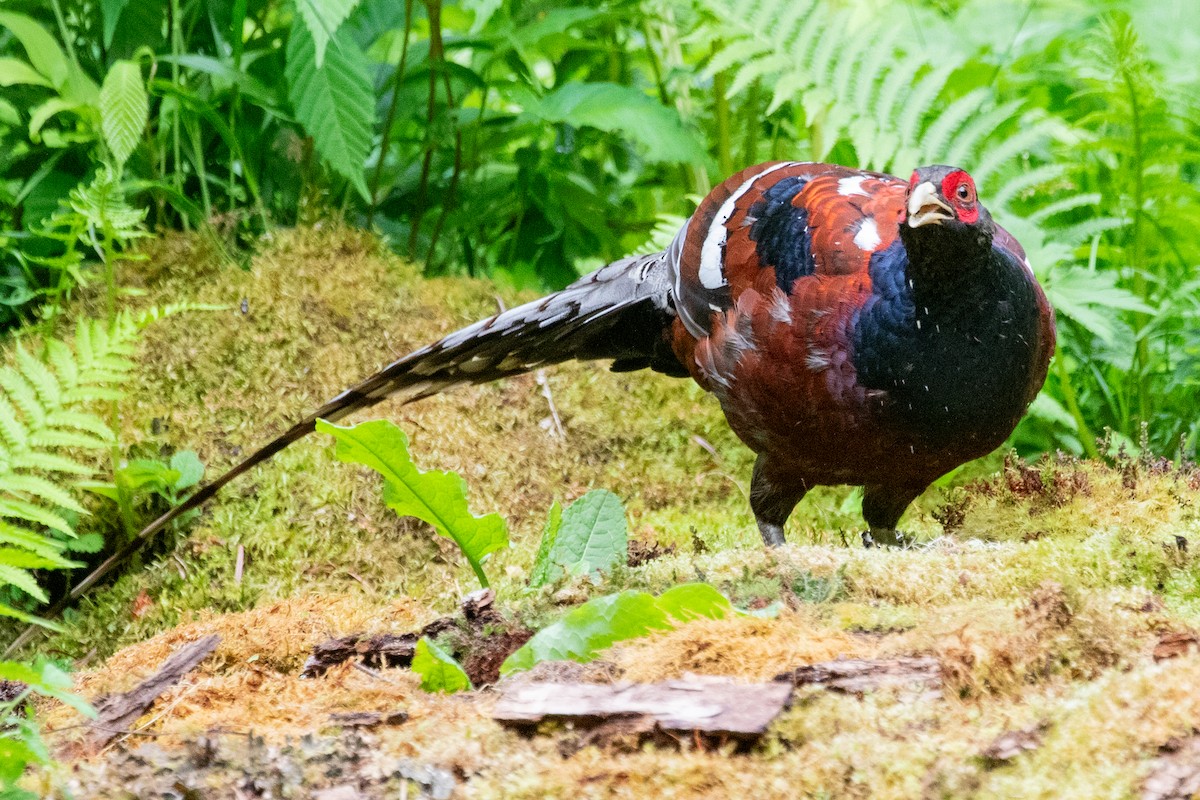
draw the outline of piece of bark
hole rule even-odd
[[[528,727],[545,719],[569,720],[593,726],[616,717],[647,717],[663,730],[723,734],[739,738],[753,738],[761,735],[788,703],[792,689],[785,683],[741,684],[693,679],[654,684],[613,684],[516,682],[505,687],[492,713],[499,722]]]
[[[157,698],[195,668],[216,649],[221,636],[214,634],[181,647],[166,660],[155,674],[144,680],[128,692],[102,697],[94,703],[98,716],[90,725],[90,731],[87,737],[87,745],[93,752],[99,750],[125,731],[151,707]]]
[[[789,683],[795,687],[810,685],[838,692],[861,695],[867,692],[891,687],[920,689],[927,693],[938,693],[943,685],[939,661],[931,657],[898,657],[885,659],[844,659],[808,665],[777,675],[775,680]]]
[[[998,766],[1009,762],[1021,754],[1035,749],[1040,746],[1044,734],[1048,727],[1046,723],[1042,722],[1027,728],[1005,732],[990,743],[979,755],[991,766]]]
[[[1164,754],[1152,762],[1150,772],[1142,783],[1141,800],[1190,800],[1200,793],[1200,737],[1194,736],[1184,740],[1173,740],[1162,748]]]
[[[409,715],[405,710],[384,713],[371,711],[357,712],[337,712],[330,714],[329,719],[330,723],[343,727],[352,727],[369,728],[381,725],[398,725],[407,721]]]
[[[1183,632],[1171,632],[1163,634],[1160,638],[1153,651],[1153,657],[1156,662],[1183,656],[1200,648],[1200,640],[1195,633],[1185,631]]]
[[[417,641],[423,637],[433,638],[458,625],[454,617],[441,617],[416,632],[401,634],[380,634],[372,635],[362,632],[326,640],[313,646],[312,653],[303,666],[301,676],[307,678],[317,677],[329,669],[356,657],[366,666],[377,668],[406,668],[411,666]],[[469,593],[461,602],[461,612],[473,631],[504,621],[494,607],[495,593],[492,589],[482,589]]]
[[[402,635],[384,634],[368,636],[364,633],[357,633],[324,641],[313,646],[312,653],[303,666],[301,676],[307,678],[317,677],[329,669],[353,658],[360,657],[364,665],[376,668],[410,666],[419,636],[411,633]]]

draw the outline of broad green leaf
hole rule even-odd
[[[336,456],[344,462],[364,464],[385,477],[384,502],[400,515],[417,517],[433,526],[439,534],[456,542],[484,587],[489,586],[481,563],[490,554],[508,546],[506,523],[497,513],[477,518],[467,507],[465,481],[455,473],[436,471],[421,472],[411,460],[406,434],[388,420],[369,421],[352,427],[340,427],[320,419],[316,424],[317,431],[333,435],[337,441]]]
[[[291,101],[297,118],[312,138],[316,149],[334,170],[348,179],[365,200],[371,200],[364,176],[364,164],[371,150],[375,118],[375,102],[369,63],[360,48],[344,30],[332,38],[335,46],[329,49],[324,64],[318,67],[315,44],[306,27],[297,20],[288,39],[285,72]]]
[[[315,64],[318,69],[322,67],[327,46],[334,38],[341,25],[358,4],[358,0],[297,0],[297,8],[313,41],[315,50]],[[335,41],[335,48],[341,44]]]
[[[115,63],[109,68],[100,92],[101,125],[105,140],[119,166],[123,166],[140,142],[149,117],[149,100],[140,67],[136,62],[122,60]]]
[[[220,79],[231,85],[236,85],[239,91],[266,109],[274,109],[280,104],[280,96],[255,77],[243,71],[236,70],[230,63],[200,54],[185,53],[177,56],[168,55],[159,57],[158,61],[176,64]]]
[[[551,561],[551,556],[561,523],[562,515],[562,507],[556,500],[550,508],[545,526],[543,530],[535,560],[528,582],[531,589],[546,585],[554,580],[557,574],[561,574],[561,569]]]
[[[204,474],[204,466],[195,452],[190,450],[185,450],[175,453],[170,462],[170,467],[180,474],[172,487],[178,490],[189,488],[199,483]]]
[[[686,622],[698,618],[721,619],[734,612],[733,607],[729,600],[711,585],[703,583],[691,583],[676,586],[660,595],[657,601],[663,612],[678,622]]]
[[[18,126],[21,121],[19,112],[10,102],[0,97],[0,124],[8,125],[14,127]]]
[[[735,611],[729,601],[711,586],[700,582],[675,587],[656,598],[647,593],[631,590],[592,599],[568,613],[558,622],[546,627],[510,656],[501,666],[501,674],[506,675],[529,669],[541,661],[555,660],[592,661],[603,650],[620,641],[636,638],[658,631],[670,630],[680,623],[699,618],[719,619]]]
[[[544,120],[582,127],[586,126],[620,134],[644,147],[650,160],[674,162],[701,162],[705,157],[704,149],[695,134],[685,127],[677,112],[636,89],[612,83],[569,82],[563,85],[530,106],[527,111]]]
[[[30,138],[36,142],[40,141],[40,132],[45,123],[54,116],[65,111],[71,111],[81,115],[89,114],[89,109],[86,105],[70,100],[59,98],[51,98],[31,111],[29,126],[28,126]]]
[[[67,80],[70,69],[66,55],[53,36],[39,23],[32,18],[15,12],[0,11],[0,26],[8,29],[24,48],[31,64],[39,73],[47,78],[54,87],[61,87]]]
[[[15,58],[1,57],[0,62],[0,86],[6,87],[23,84],[51,87],[50,81],[26,63]]]
[[[617,495],[605,490],[595,490],[586,494],[561,513],[561,521],[551,527],[557,504],[553,507],[530,581],[530,586],[537,587],[558,579],[563,574],[593,574],[611,569],[614,564],[624,561],[627,555],[627,527],[624,509]]]
[[[672,626],[667,615],[659,606],[655,598],[648,593],[627,590],[618,594],[603,596],[589,601],[567,613],[562,619],[539,632],[524,645],[505,660],[501,667],[501,674],[506,675],[530,669],[539,662],[551,660],[569,660],[585,662],[595,659],[600,652],[618,641],[640,637],[652,632],[670,630]]]
[[[421,687],[424,691],[451,694],[461,691],[470,691],[473,687],[469,678],[459,663],[450,655],[426,637],[422,637],[417,643],[411,667],[413,672],[421,676]]]

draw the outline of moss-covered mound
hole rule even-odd
[[[1200,476],[1193,469],[1130,459],[1111,466],[1060,459],[1029,466],[1011,459],[986,476],[927,494],[904,522],[921,544],[905,551],[862,549],[856,503],[846,490],[817,491],[798,509],[786,549],[764,553],[745,500],[750,458],[728,431],[714,402],[690,384],[649,374],[612,375],[598,365],[572,365],[403,407],[385,402],[369,414],[392,418],[409,433],[417,462],[465,476],[476,512],[498,511],[509,520],[514,546],[489,562],[500,612],[514,625],[536,629],[591,596],[626,588],[660,591],[684,581],[707,580],[744,608],[782,602],[779,616],[706,620],[610,649],[587,679],[653,681],[696,673],[762,681],[795,667],[842,658],[929,655],[940,664],[943,687],[934,695],[888,690],[856,695],[804,689],[763,740],[745,750],[694,742],[585,741],[559,726],[525,737],[490,720],[495,695],[485,690],[449,697],[425,694],[408,670],[336,668],[315,679],[298,677],[311,645],[337,634],[409,632],[456,607],[475,579],[457,551],[415,520],[399,520],[381,502],[377,476],[335,461],[330,441],[313,435],[243,479],[124,577],[94,592],[70,615],[68,631],[38,644],[45,654],[79,659],[79,684],[87,697],[128,688],[158,667],[175,646],[215,632],[223,637],[215,654],[157,702],[133,735],[96,756],[73,756],[64,778],[79,796],[295,797],[335,787],[329,797],[400,796],[407,775],[414,791],[470,797],[856,797],[1134,797],[1161,757],[1200,728],[1200,657],[1186,642],[1200,619]],[[245,271],[223,265],[194,238],[161,239],[123,277],[146,306],[186,301],[218,304],[226,310],[173,315],[147,331],[122,421],[122,438],[144,456],[194,448],[213,475],[304,413],[393,358],[517,299],[480,280],[423,280],[364,234],[335,228],[277,233]],[[529,593],[524,586],[548,507],[598,486],[625,500],[637,558],[596,585],[580,579]],[[339,726],[332,713],[407,710],[409,721],[363,733]],[[45,708],[52,740],[70,754],[78,719],[65,709]],[[1017,732],[1022,745],[1003,755],[988,747],[1004,733]]]

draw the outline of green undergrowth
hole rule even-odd
[[[472,776],[473,797],[670,796],[794,797],[1055,796],[1062,763],[1081,781],[1078,796],[1131,794],[1160,744],[1200,723],[1200,705],[1160,681],[1200,677],[1195,654],[1158,664],[1149,656],[1160,636],[1200,628],[1200,475],[1193,467],[1120,456],[1111,464],[1050,458],[1032,464],[998,453],[926,493],[902,522],[917,544],[907,550],[863,549],[857,497],[844,487],[813,491],[789,522],[790,547],[763,550],[745,499],[752,458],[727,429],[714,401],[688,382],[574,364],[546,370],[546,382],[566,435],[556,435],[550,404],[534,375],[457,391],[406,407],[389,401],[355,419],[387,418],[406,433],[412,460],[423,470],[457,471],[468,485],[471,512],[504,516],[511,544],[481,562],[503,617],[530,633],[555,624],[585,601],[630,590],[656,597],[684,583],[707,583],[739,609],[779,613],[699,620],[600,652],[600,660],[630,679],[649,680],[708,672],[758,680],[804,664],[833,658],[928,654],[940,659],[947,698],[934,705],[881,696],[803,695],[752,754],[754,791],[738,782],[749,770],[719,752],[644,749],[616,754],[590,747],[565,761],[555,746],[505,733],[461,705],[431,706],[430,716],[389,733],[402,751]],[[368,236],[336,226],[276,233],[245,271],[223,265],[197,238],[157,239],[123,279],[141,288],[137,305],[185,301],[222,305],[227,311],[170,318],[146,332],[121,425],[121,439],[155,458],[194,449],[212,477],[304,413],[393,358],[522,298],[476,280],[423,280]],[[320,607],[324,595],[353,606],[356,631],[400,600],[413,603],[412,620],[452,611],[480,580],[452,542],[384,505],[378,474],[337,460],[333,438],[317,433],[231,485],[176,539],[160,543],[119,579],[96,590],[67,616],[67,631],[42,640],[38,650],[58,658],[90,655],[91,666],[134,643],[158,659],[170,636],[197,637],[205,625],[262,626],[276,608]],[[625,504],[631,560],[606,569],[534,570],[551,505],[568,505],[592,489],[608,489]],[[243,667],[289,680],[309,641],[263,631],[289,641],[286,658],[259,657],[258,633],[231,643],[214,675],[232,681]],[[998,770],[983,763],[977,753],[1006,729],[1048,724],[1041,747]],[[305,636],[352,633],[329,621],[305,623]],[[458,674],[440,673],[433,687],[465,689]],[[425,676],[448,664],[425,646]],[[474,744],[452,748],[457,731]]]

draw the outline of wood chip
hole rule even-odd
[[[991,766],[998,766],[1010,761],[1023,753],[1034,750],[1041,745],[1043,736],[1048,727],[1047,723],[1042,722],[1027,728],[1005,732],[998,737],[981,752],[981,757]]]
[[[330,714],[329,719],[330,723],[343,727],[371,728],[381,725],[399,725],[407,721],[409,717],[407,711],[401,710],[385,713],[369,711],[359,712],[338,712]]]
[[[1161,661],[1183,656],[1196,651],[1200,648],[1200,640],[1195,633],[1185,631],[1165,633],[1161,636],[1153,651],[1153,657],[1155,661]]]
[[[750,738],[760,736],[788,703],[792,689],[785,683],[753,684],[749,685],[707,680],[680,680],[657,684],[586,684],[516,682],[502,689],[503,693],[492,714],[493,718],[504,723],[526,726],[548,719],[571,720],[587,724],[597,724],[615,717],[647,717],[663,730],[727,735],[740,738]]]
[[[1193,736],[1185,740],[1173,740],[1162,748],[1163,754],[1152,762],[1151,770],[1142,785],[1141,800],[1190,800],[1200,794],[1200,737]]]
[[[940,663],[933,657],[898,657],[889,659],[844,659],[803,666],[776,676],[775,680],[789,683],[794,687],[815,686],[834,691],[859,695],[885,688],[916,688],[928,693],[940,693],[942,682]]]
[[[126,732],[128,728],[150,709],[156,699],[196,667],[213,652],[220,640],[218,635],[214,634],[181,647],[166,660],[155,674],[144,680],[128,692],[99,698],[94,704],[98,714],[97,719],[91,723],[86,745],[93,751],[98,751],[118,736]]]

